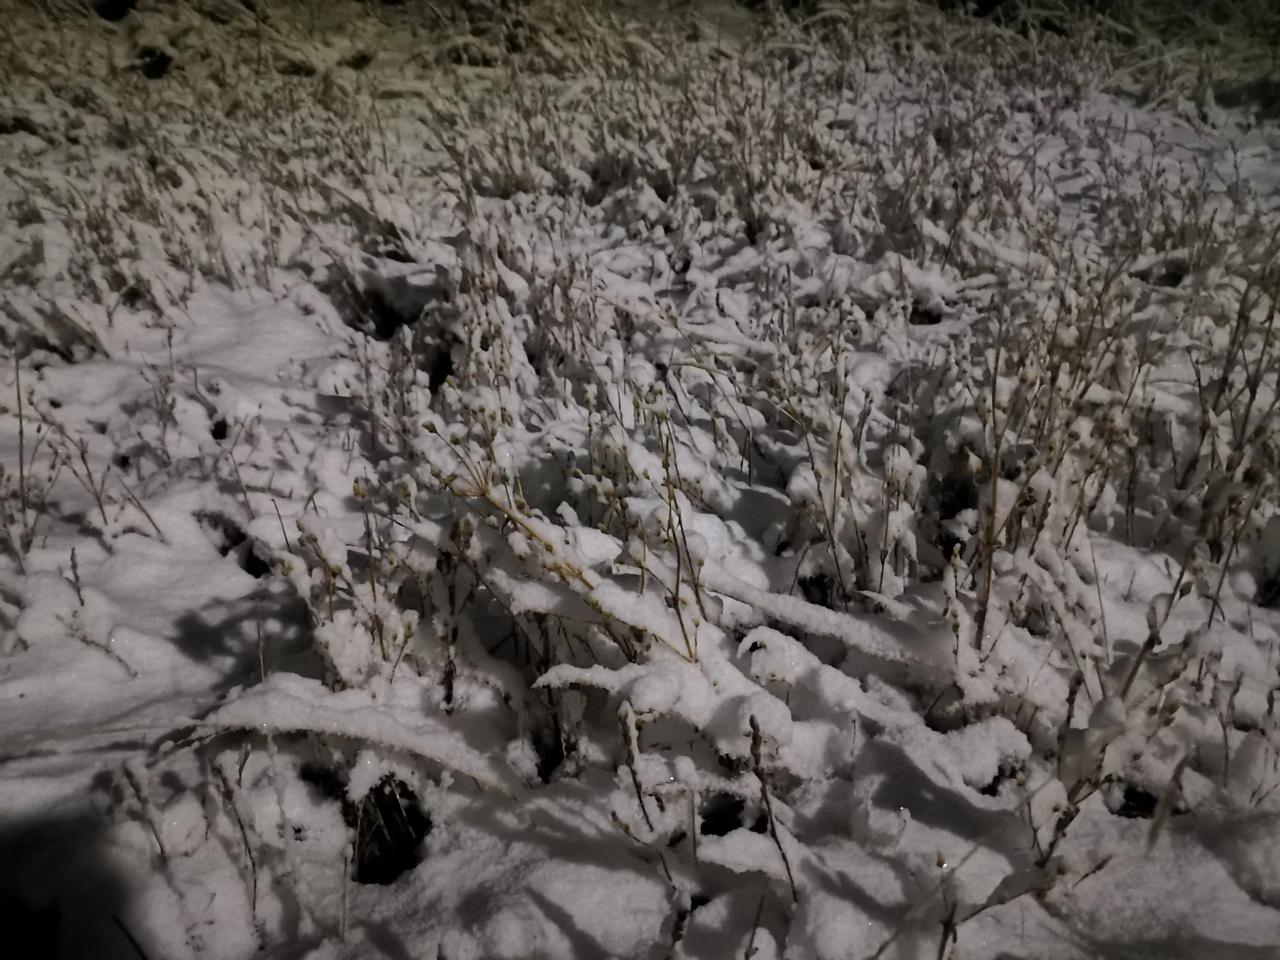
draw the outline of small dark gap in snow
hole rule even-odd
[[[163,78],[169,71],[173,64],[173,57],[167,52],[160,48],[149,46],[143,46],[138,49],[135,67],[145,79],[156,80]]]
[[[804,599],[810,603],[829,609],[837,609],[839,605],[837,601],[838,585],[833,577],[825,573],[819,573],[810,576],[802,577],[797,580],[797,586]]]
[[[102,19],[111,22],[118,22],[124,19],[135,9],[137,0],[96,0],[93,6],[94,12]]]
[[[979,793],[992,797],[998,796],[1002,784],[1014,780],[1023,770],[1023,764],[1013,764],[1003,761],[999,766],[996,774],[991,782],[979,788]]]
[[[388,341],[404,326],[408,325],[410,319],[397,312],[380,291],[370,289],[365,291],[360,305],[362,313],[372,325],[374,336],[379,340]]]
[[[1120,790],[1108,795],[1108,805],[1116,816],[1128,819],[1150,819],[1154,814],[1159,800],[1153,793],[1131,784],[1125,783]]]
[[[12,114],[0,116],[0,136],[22,133],[41,138],[42,134],[40,126],[32,119],[24,115]]]
[[[454,372],[454,364],[452,352],[444,347],[440,347],[434,353],[427,365],[428,382],[429,389],[434,393],[438,391]]]
[[[740,797],[730,794],[714,793],[704,797],[699,811],[700,823],[699,833],[703,835],[716,836],[723,836],[742,826],[742,819],[745,809],[745,801]]]
[[[361,71],[370,65],[374,59],[374,55],[366,51],[358,50],[338,61],[338,65],[354,71]]]
[[[390,774],[385,775],[357,804],[348,797],[344,778],[336,769],[308,762],[300,769],[300,779],[316,788],[322,797],[339,803],[345,823],[355,834],[352,879],[360,884],[389,885],[420,862],[420,846],[432,827],[432,822],[421,806],[416,794],[407,784]]]
[[[553,705],[545,728],[535,733],[532,740],[537,759],[537,773],[542,783],[549,783],[563,763],[567,755],[557,712]]]
[[[241,569],[256,579],[260,579],[270,573],[272,569],[270,563],[262,558],[251,545],[244,552],[240,562]]]
[[[1179,287],[1189,272],[1186,264],[1180,263],[1167,263],[1162,271],[1153,279],[1153,283],[1157,286],[1168,288]]]
[[[411,264],[416,262],[416,258],[408,251],[397,235],[383,239],[376,250],[377,254],[384,259],[401,264]]]
[[[1259,606],[1269,609],[1280,609],[1280,568],[1259,586],[1256,596],[1256,601]]]
[[[1136,278],[1154,286],[1169,289],[1179,287],[1189,275],[1191,271],[1191,264],[1182,256],[1171,256],[1133,274]]]
[[[934,326],[940,324],[944,318],[941,309],[935,305],[925,305],[918,303],[913,303],[908,319],[908,323],[913,326]]]
[[[246,541],[247,537],[243,530],[232,520],[221,513],[211,512],[200,512],[195,515],[197,521],[211,533],[216,535],[214,542],[221,555],[225,557]]]
[[[366,282],[352,276],[346,275],[322,281],[319,286],[349,327],[384,342],[390,341],[405,327],[414,327],[428,305],[447,300],[450,292],[437,284],[420,286],[398,278],[390,279],[374,278]],[[377,239],[376,251],[382,259],[402,263],[414,262],[396,233],[386,234],[394,228],[386,227]]]
[[[255,545],[238,523],[224,514],[211,511],[203,511],[196,514],[197,521],[212,535],[211,540],[222,556],[227,557],[233,554],[242,570],[256,579],[260,579],[270,573],[272,568],[270,562],[258,553]]]

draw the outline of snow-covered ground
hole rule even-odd
[[[1035,40],[898,2],[823,14],[803,28],[717,7],[696,18],[607,19],[562,1],[474,32],[440,24],[433,5],[149,3],[117,22],[26,12],[0,26],[0,344],[0,938],[7,956],[95,958],[774,958],[1271,958],[1280,956],[1280,392],[1280,128],[1202,97],[1149,111],[1124,95],[1102,49],[1077,38]]]

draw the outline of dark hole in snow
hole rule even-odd
[[[402,264],[416,263],[416,259],[407,249],[397,236],[396,238],[382,240],[377,248],[378,254],[385,259]]]
[[[41,130],[38,124],[28,117],[17,115],[0,116],[0,135],[8,135],[23,133],[37,137],[41,136]]]
[[[155,80],[164,77],[169,71],[173,63],[173,57],[165,51],[155,47],[145,46],[139,48],[135,67],[146,79]]]
[[[797,584],[804,599],[816,605],[830,608],[834,608],[836,599],[837,585],[835,579],[825,572],[798,579]]]
[[[111,459],[112,464],[118,469],[122,471],[126,471],[130,468],[132,461],[128,454],[121,452],[117,452]]]
[[[711,899],[710,897],[702,894],[692,894],[690,901],[690,910],[691,912],[710,903]]]
[[[233,520],[221,513],[209,512],[198,512],[196,516],[197,521],[212,534],[211,539],[221,555],[227,557],[234,552],[241,569],[256,579],[260,579],[271,571],[271,565],[259,555],[243,529]]]
[[[547,726],[532,737],[532,741],[537,758],[537,774],[543,783],[549,783],[565,759],[566,753],[558,721],[553,714],[551,721]]]
[[[364,884],[389,885],[421,861],[420,846],[432,827],[431,820],[423,810],[416,795],[408,785],[389,774],[385,775],[357,805],[347,797],[345,778],[338,772],[321,764],[307,763],[300,769],[299,777],[315,788],[321,796],[340,804],[344,821],[355,834],[352,880]]]
[[[939,532],[939,536],[936,544],[944,559],[950,561],[957,547],[963,552],[965,540],[949,530],[944,529]]]
[[[949,469],[937,482],[934,488],[939,520],[944,522],[939,524],[937,545],[944,558],[949,559],[955,546],[964,546],[963,531],[954,524],[947,523],[966,510],[975,510],[979,502],[979,492],[975,479],[965,471],[961,453],[953,458]]]
[[[342,777],[333,769],[317,763],[304,763],[299,770],[299,777],[303,782],[315,787],[322,797],[335,801],[342,802],[345,798],[345,783]]]
[[[431,821],[422,809],[414,792],[400,780],[387,774],[358,804],[345,803],[343,812],[348,824],[356,833],[354,846],[355,856],[353,878],[357,883],[389,885],[420,861],[420,845],[431,828]]]
[[[1259,586],[1256,596],[1256,601],[1260,607],[1271,609],[1280,609],[1280,569],[1275,572]]]
[[[1117,796],[1118,800],[1113,806],[1109,799],[1108,805],[1116,816],[1132,819],[1149,819],[1154,815],[1158,802],[1158,798],[1148,791],[1130,784],[1124,784],[1122,791],[1117,791],[1111,796]]]
[[[371,289],[365,291],[358,304],[361,314],[372,326],[373,335],[379,340],[388,341],[404,326],[411,321],[395,310],[380,292]]]
[[[444,347],[439,347],[427,366],[428,383],[430,389],[434,394],[454,372],[454,364],[451,351]]]
[[[136,0],[96,0],[93,6],[94,12],[103,19],[112,22],[122,21],[136,6]]]
[[[1191,264],[1182,256],[1174,255],[1145,268],[1134,272],[1133,276],[1140,280],[1155,286],[1166,288],[1175,288],[1181,285],[1191,271]]]
[[[214,440],[221,442],[227,438],[229,429],[228,423],[225,418],[218,418],[211,426],[211,435]]]
[[[357,51],[346,57],[338,61],[339,65],[355,71],[361,71],[370,65],[374,59],[374,55],[366,51]]]
[[[591,181],[591,187],[585,191],[584,198],[586,203],[590,206],[595,206],[601,203],[608,193],[614,182],[612,167],[599,162],[590,165],[586,168],[586,172]]]
[[[688,836],[687,832],[683,830],[679,830],[674,832],[666,844],[668,848],[673,849],[679,846]]]
[[[271,570],[270,564],[260,556],[253,547],[250,546],[244,550],[240,563],[241,568],[248,574],[256,579],[260,579],[268,574]]]
[[[742,826],[742,819],[745,809],[745,802],[742,798],[730,794],[714,793],[704,798],[700,806],[699,814],[701,822],[699,830],[700,835],[723,836]]]
[[[211,512],[200,512],[195,515],[198,522],[213,534],[213,541],[222,556],[227,556],[233,550],[246,542],[247,537],[243,530],[234,521],[222,514]]]
[[[432,304],[448,303],[453,293],[446,278],[442,279],[438,270],[434,280],[417,278],[385,277],[370,273],[361,278],[343,276],[322,281],[320,285],[348,326],[382,341],[389,341],[407,327],[421,326],[425,313]],[[393,259],[385,255],[390,251],[398,261],[412,262],[412,258],[403,250],[403,241],[393,227],[385,224],[373,240],[375,247],[385,259]]]
[[[939,510],[942,517],[952,517],[965,510],[977,508],[979,500],[978,489],[972,477],[961,475],[958,470],[954,469],[943,478],[938,487]]]
[[[1190,265],[1183,260],[1170,260],[1165,262],[1152,278],[1151,282],[1156,286],[1168,288],[1179,287],[1190,271]]]
[[[49,398],[48,402],[50,407],[53,409],[60,409],[63,405],[61,401],[56,398]]]
[[[143,302],[144,296],[142,288],[137,283],[130,283],[120,292],[120,303],[127,309],[135,309]]]
[[[762,810],[755,819],[749,826],[749,831],[761,834],[767,834],[769,831],[769,821],[766,812]]]
[[[416,577],[406,577],[396,593],[396,601],[398,605],[405,609],[417,610],[425,616],[425,600],[422,586]]]
[[[1003,762],[999,767],[996,775],[991,782],[980,788],[979,792],[984,795],[993,797],[997,796],[1002,784],[1015,778],[1019,772],[1016,767]]]
[[[913,303],[908,319],[909,324],[915,326],[929,326],[938,325],[943,319],[943,315],[940,309],[935,305],[926,306],[918,303]]]

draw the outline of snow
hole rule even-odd
[[[654,8],[641,28],[547,0],[498,28],[422,22],[422,5],[311,4],[254,17],[242,4],[153,2],[118,25],[78,13],[16,13],[0,36],[10,75],[0,105],[0,806],[0,916],[15,955],[80,958],[764,958],[1270,957],[1280,941],[1280,513],[1274,412],[1280,369],[1269,268],[1280,207],[1280,129],[1235,111],[1142,105],[1108,81],[1100,51],[1039,37],[1034,68],[1019,38],[912,6],[911,43],[871,16],[847,46],[782,19],[757,43],[761,15],[711,2],[677,30]],[[131,66],[146,43],[172,52],[177,66],[154,81]]]

